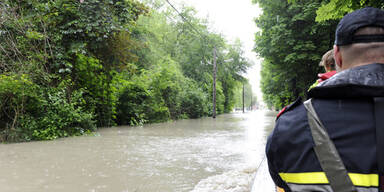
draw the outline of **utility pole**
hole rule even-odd
[[[251,112],[253,109],[253,104],[252,101],[253,103],[253,99],[252,96],[253,98],[253,93],[251,89],[251,97],[250,110]]]
[[[216,62],[216,47],[215,45],[213,52],[213,60],[214,58],[213,63],[213,110],[212,117],[215,118],[216,118],[216,73],[217,69]]]
[[[243,111],[244,114],[245,112],[245,105],[244,100],[245,94],[244,87],[244,83],[243,81],[243,86],[242,97]]]

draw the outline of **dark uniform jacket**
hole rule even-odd
[[[352,181],[359,191],[378,191],[379,182],[376,149],[376,139],[373,97],[384,97],[384,64],[370,64],[349,69],[339,73],[310,90],[309,95],[319,117],[336,147]],[[307,112],[300,100],[287,107],[283,114],[277,119],[275,128],[268,139],[266,151],[270,173],[276,185],[288,191],[332,191],[329,185],[327,178],[322,169],[313,148],[314,143],[308,123]]]

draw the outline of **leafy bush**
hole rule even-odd
[[[84,93],[80,90],[70,93],[65,89],[67,81],[63,81],[58,88],[48,88],[40,86],[30,81],[27,75],[0,75],[0,118],[1,122],[0,127],[0,141],[18,141],[41,140],[49,140],[61,137],[76,135],[80,135],[95,129],[94,114],[87,112],[83,109],[84,101],[82,97]]]
[[[153,71],[152,81],[150,84],[150,88],[152,91],[157,101],[164,104],[169,110],[170,116],[173,119],[179,119],[182,113],[180,107],[182,98],[181,97],[181,85],[185,83],[185,78],[181,72],[178,65],[171,58],[167,57],[160,61],[159,60],[159,65],[157,70]]]
[[[197,118],[208,114],[209,108],[209,103],[207,96],[194,80],[184,77],[177,65],[174,61],[169,58],[159,61],[160,66],[153,70],[143,70],[140,75],[136,75],[127,80],[119,80],[120,83],[117,85],[117,89],[121,90],[118,97],[119,101],[117,105],[117,123],[121,125],[133,125],[142,124],[148,122],[159,122],[166,121],[170,119],[191,118]],[[222,103],[223,99],[219,99],[220,103]],[[220,105],[221,109],[222,110],[223,105]],[[218,95],[222,94],[221,90]]]
[[[91,56],[87,56],[83,54],[76,54],[77,57],[75,61],[73,74],[77,77],[74,83],[75,89],[82,89],[84,93],[83,97],[86,102],[85,109],[90,112],[94,112],[96,116],[97,124],[100,126],[109,126],[114,124],[113,119],[115,118],[116,110],[115,104],[116,106],[117,99],[114,94],[116,91],[112,83],[115,73],[113,70],[106,70],[101,61],[96,58]]]
[[[209,108],[209,103],[207,95],[202,90],[202,89],[197,86],[196,82],[192,81],[193,80],[188,80],[186,84],[184,86],[182,96],[181,107],[182,113],[187,115],[187,117],[192,118],[198,118],[207,115],[210,109]]]
[[[40,100],[38,93],[38,86],[29,80],[28,76],[24,74],[20,75],[12,74],[6,75],[2,74],[4,75],[0,75],[0,132],[0,141],[11,140],[16,140],[17,134],[13,134],[18,131],[19,124],[18,120],[26,113],[30,113],[32,114],[38,112],[39,108]]]
[[[52,88],[44,90],[46,93],[42,93],[45,97],[40,106],[41,108],[45,110],[44,113],[40,114],[38,118],[30,119],[26,118],[25,121],[22,121],[21,127],[28,128],[29,124],[36,124],[37,128],[33,130],[32,137],[33,140],[48,140],[55,139],[59,137],[63,137],[77,135],[81,135],[90,131],[94,131],[96,127],[93,114],[83,110],[83,106],[85,102],[82,97],[83,93],[81,90],[77,90],[70,95],[70,101],[68,101],[67,95],[68,93],[60,87],[56,89]],[[37,123],[33,123],[34,120]]]
[[[148,87],[148,81],[145,81],[145,76],[138,76],[140,77],[135,77],[130,80],[119,80],[118,88],[120,91],[118,98],[119,98],[117,106],[117,120],[116,120],[119,125],[141,125],[148,122],[159,122],[168,120],[170,116],[168,108],[162,103],[157,101],[151,93]]]

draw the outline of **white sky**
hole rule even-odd
[[[211,24],[211,28],[215,31],[223,34],[229,42],[233,42],[237,37],[242,43],[244,48],[245,56],[256,64],[249,70],[247,75],[257,96],[259,101],[262,99],[260,88],[260,60],[252,50],[254,46],[254,36],[257,29],[254,19],[260,15],[262,11],[256,4],[252,4],[252,0],[168,0],[178,9],[182,3],[195,7],[198,12],[198,17],[203,18],[207,18]]]

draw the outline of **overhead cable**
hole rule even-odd
[[[169,0],[165,0],[178,14],[182,19],[183,21],[189,24],[192,29],[196,32],[204,39],[206,39],[203,37],[205,36],[201,34],[188,20],[182,15],[180,11],[176,10],[178,9],[170,3]]]

